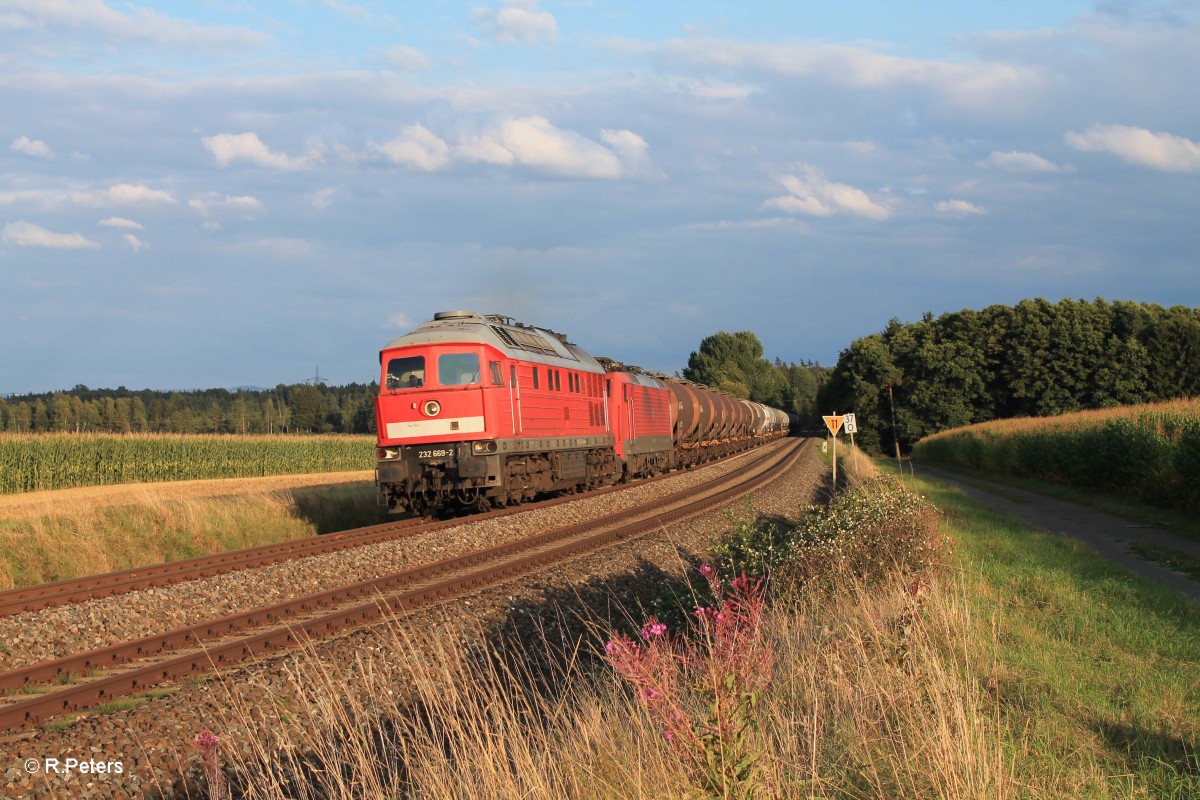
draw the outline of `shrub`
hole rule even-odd
[[[735,518],[730,535],[713,546],[714,561],[725,573],[744,573],[755,577],[769,574],[791,583],[824,587],[851,577],[872,580],[895,568],[907,573],[924,573],[935,565],[940,544],[935,509],[921,497],[904,489],[895,479],[883,473],[859,479],[856,484],[838,494],[828,507],[811,506],[806,515],[795,521],[777,517]]]

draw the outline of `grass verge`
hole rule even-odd
[[[1082,545],[1043,532],[994,513],[947,486],[918,478],[913,485],[944,512],[944,528],[955,543],[977,627],[975,649],[987,666],[980,676],[1007,730],[1020,733],[1008,742],[1008,758],[1021,785],[1040,788],[1041,796],[1098,797],[1156,797],[1182,800],[1200,796],[1200,761],[1197,756],[1200,727],[1200,624],[1196,606],[1177,594],[1137,578],[1091,553]]]

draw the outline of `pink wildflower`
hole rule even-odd
[[[664,635],[667,630],[666,625],[650,619],[641,629],[641,636],[645,639],[649,639]]]

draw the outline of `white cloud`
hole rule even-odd
[[[957,216],[976,215],[982,215],[987,213],[984,209],[968,201],[959,199],[952,199],[947,201],[941,201],[933,205],[936,211]]]
[[[852,186],[831,181],[812,165],[801,165],[801,175],[785,175],[779,178],[788,194],[767,200],[764,204],[764,208],[774,208],[791,213],[797,213],[821,217],[844,214],[878,220],[888,219],[892,211],[885,205],[875,201],[864,191]]]
[[[331,206],[338,190],[332,187],[327,187],[308,194],[306,197],[312,207],[319,210],[327,208]]]
[[[889,88],[901,86],[915,86],[936,92],[958,106],[980,109],[988,108],[1000,98],[1015,102],[1021,100],[1032,88],[1042,86],[1045,80],[1037,69],[998,62],[963,63],[893,56],[862,47],[836,44],[740,42],[725,39],[699,38],[675,40],[654,46],[653,50],[671,59],[725,69],[751,69],[792,76],[814,76],[854,88]]]
[[[68,206],[91,207],[169,205],[178,203],[169,192],[150,188],[144,184],[114,184],[105,190],[71,191],[44,189],[33,189],[10,192],[0,192],[0,205],[18,205],[51,209]]]
[[[710,101],[740,101],[760,91],[758,87],[750,85],[733,83],[711,79],[706,80],[677,78],[669,81],[669,85],[676,91],[684,92],[699,100]]]
[[[641,159],[647,155],[649,146],[643,138],[628,130],[601,129],[601,139],[620,154],[631,159]]]
[[[412,328],[413,324],[408,316],[401,311],[389,317],[386,323],[387,327],[407,330]]]
[[[375,146],[376,150],[391,163],[426,172],[436,171],[448,165],[451,161],[449,144],[420,124],[415,124],[402,129],[401,135],[385,143]]]
[[[98,202],[116,205],[134,205],[173,204],[177,203],[174,197],[167,192],[150,188],[142,184],[131,184],[124,183],[114,185],[98,195]]]
[[[534,10],[532,2],[527,7],[515,4],[509,4],[499,9],[477,8],[473,14],[473,19],[484,26],[498,42],[528,42],[532,43],[556,40],[558,32],[557,22],[554,16],[548,12]]]
[[[52,150],[44,141],[38,140],[31,140],[25,136],[20,136],[11,143],[10,150],[32,156],[38,157],[49,158],[53,156]]]
[[[255,132],[238,134],[224,133],[202,139],[203,144],[213,156],[219,166],[225,167],[236,161],[246,161],[262,167],[283,170],[298,170],[311,166],[321,160],[320,154],[314,150],[300,157],[294,157],[272,150],[263,143]]]
[[[77,33],[94,42],[111,45],[121,42],[138,42],[173,48],[220,50],[235,47],[254,47],[270,42],[271,36],[249,29],[215,25],[207,26],[168,16],[152,9],[127,4],[128,13],[114,10],[101,0],[4,0],[8,11],[0,17],[0,28],[12,30],[46,31],[53,35],[69,32]]]
[[[1148,167],[1161,171],[1187,173],[1200,171],[1200,144],[1187,138],[1163,132],[1157,133],[1145,129],[1121,125],[1095,125],[1083,133],[1069,132],[1063,137],[1070,146],[1085,152],[1106,152],[1132,164]]]
[[[997,168],[1016,173],[1049,173],[1060,172],[1062,168],[1050,161],[1031,152],[1012,151],[1008,152],[992,151],[986,160],[979,162],[981,166]]]
[[[20,219],[20,221],[9,223],[0,231],[0,241],[10,245],[64,249],[98,249],[100,245],[78,233],[57,233]]]
[[[402,71],[422,71],[430,69],[435,65],[433,59],[423,52],[415,48],[403,45],[397,45],[386,50],[383,55],[384,61],[391,66]]]
[[[575,177],[616,179],[630,174],[647,163],[648,145],[641,137],[627,130],[603,130],[601,136],[610,148],[605,147],[574,132],[559,129],[542,116],[507,119],[482,135],[464,138],[457,149],[457,155],[469,161],[505,165],[523,165],[556,175]]]
[[[145,227],[135,221],[124,218],[113,216],[100,221],[98,225],[105,227],[123,228],[141,230]]]
[[[129,247],[137,254],[150,245],[142,241],[132,234],[126,233],[123,237]]]
[[[188,206],[205,218],[213,213],[226,212],[236,213],[246,220],[252,218],[264,212],[266,207],[255,197],[246,195],[238,196],[221,195],[213,191],[188,200]]]

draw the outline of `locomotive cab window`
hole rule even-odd
[[[495,386],[504,386],[502,368],[502,364],[498,361],[492,361],[490,364],[492,384]]]
[[[386,390],[397,390],[423,387],[425,378],[425,360],[423,356],[408,356],[389,359],[386,372]]]
[[[456,354],[443,354],[438,357],[438,379],[441,386],[458,386],[479,383],[481,377],[479,356],[474,353],[458,353]]]

